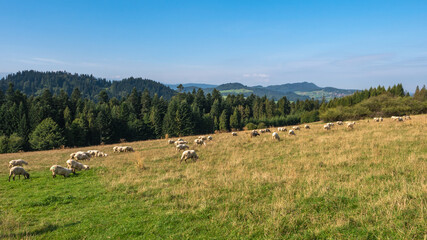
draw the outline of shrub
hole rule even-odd
[[[249,123],[246,125],[246,129],[249,130],[253,130],[257,128],[257,127],[258,126],[253,123]]]
[[[9,137],[8,146],[8,152],[12,152],[11,153],[20,151],[21,150],[24,148],[25,140],[16,133],[14,133]]]
[[[261,129],[266,128],[266,124],[264,122],[260,122],[258,125],[258,129]]]

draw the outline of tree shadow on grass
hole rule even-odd
[[[13,238],[19,238],[19,239],[30,236],[36,236],[44,234],[55,231],[56,230],[59,228],[63,228],[70,227],[76,225],[80,223],[80,221],[75,222],[66,224],[65,224],[62,226],[54,224],[49,224],[38,229],[31,231],[27,232],[3,234],[0,235],[0,239]]]

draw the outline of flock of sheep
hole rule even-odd
[[[187,162],[187,159],[192,159],[195,161],[199,158],[195,150],[185,150],[190,148],[187,144],[189,143],[188,142],[184,140],[180,138],[176,140],[168,140],[168,144],[175,144],[175,148],[177,152],[178,151],[184,150],[184,152],[182,153],[180,162],[184,161]],[[206,146],[206,142],[213,140],[212,136],[207,136],[209,137],[203,136],[199,136],[198,138],[194,140],[194,144],[197,145],[202,145]]]
[[[106,157],[108,155],[98,150],[89,150],[85,152],[81,151],[70,154],[70,159],[66,160],[67,167],[63,167],[59,165],[53,165],[50,170],[54,179],[58,175],[62,175],[67,178],[72,173],[76,174],[76,171],[88,170],[89,166],[78,161],[90,160],[93,157]],[[189,148],[188,142],[180,138],[176,140],[168,140],[168,144],[174,144],[176,151],[184,150],[181,156],[180,164],[184,160],[186,163],[188,159],[198,160],[199,158],[195,150],[190,150]],[[9,177],[9,183],[11,176],[14,181],[17,174],[20,180],[20,175],[24,175],[24,179],[29,179],[30,175],[23,167],[29,163],[21,159],[16,160],[11,160],[9,163],[10,172]],[[200,136],[194,140],[194,145],[202,145],[206,146],[206,142],[213,140],[212,136]],[[113,147],[113,153],[128,152],[134,152],[134,149],[130,146],[117,146]],[[260,133],[268,133],[272,131],[268,129],[252,130],[249,134],[251,138],[253,137],[260,136]],[[407,120],[411,120],[411,116],[392,116],[391,119],[399,122]],[[295,131],[300,130],[300,126],[293,126],[288,132],[289,135],[296,135]],[[329,122],[322,127],[326,130],[329,130],[336,124]],[[280,135],[276,132],[272,132],[272,139],[280,141]],[[355,125],[355,122],[346,122],[347,129],[353,129]],[[380,117],[373,118],[374,122],[382,122],[384,118]],[[279,127],[277,132],[287,132],[287,128],[283,127]],[[343,121],[337,121],[336,125],[344,125]],[[232,136],[238,136],[237,132],[231,132]],[[310,129],[310,126],[306,124],[303,128]]]
[[[70,159],[66,160],[67,168],[59,165],[53,165],[50,170],[54,179],[57,175],[61,175],[67,177],[72,173],[76,174],[76,171],[87,170],[89,169],[89,166],[81,163],[80,161],[89,160],[93,157],[105,157],[109,155],[98,150],[89,150],[85,152],[81,151],[70,154]],[[21,159],[16,160],[11,160],[9,163],[10,172],[8,181],[10,182],[10,179],[13,175],[13,180],[15,180],[15,176],[18,175],[19,180],[21,175],[23,175],[25,179],[29,179],[30,175],[23,167],[29,163]],[[128,146],[119,147],[117,146],[113,148],[113,152],[129,152],[133,151],[133,147]]]

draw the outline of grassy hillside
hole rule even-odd
[[[48,169],[53,164],[65,165],[68,155],[78,149],[70,149],[0,155],[0,218],[0,239],[104,239],[147,238],[170,239],[290,239],[324,238],[337,239],[425,239],[427,193],[426,188],[427,164],[427,115],[421,115],[404,122],[394,122],[389,119],[379,123],[365,120],[357,122],[355,129],[349,130],[342,126],[336,126],[330,131],[323,130],[321,123],[312,124],[312,129],[296,131],[297,136],[289,136],[280,131],[281,142],[273,141],[268,133],[256,138],[249,138],[247,133],[241,132],[235,138],[229,133],[213,135],[213,140],[204,147],[196,147],[200,158],[197,162],[179,163],[179,154],[164,140],[145,141],[129,143],[137,152],[113,154],[111,145],[86,148],[80,150],[99,149],[111,155],[105,158],[94,158],[87,163],[93,168],[68,178],[58,177],[53,180]],[[32,179],[7,182],[8,171],[7,161],[20,158],[29,161],[27,168]],[[192,142],[195,137],[184,137]]]

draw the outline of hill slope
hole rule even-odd
[[[127,143],[135,149],[136,153],[112,153],[112,145],[105,145],[96,147],[10,154],[0,154],[0,166],[7,166],[8,160],[22,158],[30,163],[25,167],[31,175],[31,180],[4,181],[0,185],[0,238],[65,239],[119,239],[131,238],[150,239],[154,238],[167,239],[353,239],[423,239],[425,235],[426,209],[424,188],[427,165],[427,148],[420,142],[425,140],[426,114],[404,122],[393,122],[389,118],[380,123],[358,121],[352,131],[337,125],[330,131],[322,130],[322,123],[312,124],[309,130],[303,129],[293,136],[280,132],[281,142],[272,141],[270,133],[249,139],[247,133],[239,132],[237,137],[232,137],[230,133],[215,134],[207,146],[196,147],[200,158],[197,162],[179,163],[180,154],[164,140]],[[94,158],[87,163],[92,168],[67,178],[59,177],[52,179],[49,167],[55,164],[63,165],[71,152],[96,148],[110,154],[105,158]],[[7,180],[9,169],[2,167],[0,171],[0,179]],[[195,136],[183,138],[187,141],[193,141]]]
[[[57,94],[62,90],[71,95],[72,91],[77,87],[81,92],[83,97],[95,100],[101,90],[105,90],[109,93],[110,97],[115,97],[119,98],[130,93],[134,86],[139,91],[146,89],[153,95],[155,93],[168,99],[172,97],[176,92],[162,84],[149,79],[135,78],[130,78],[112,82],[105,79],[97,78],[91,75],[79,74],[73,74],[66,72],[40,72],[30,70],[32,71],[24,71],[13,74],[9,74],[7,77],[0,80],[0,88],[3,92],[6,91],[10,82],[14,84],[15,89],[18,89],[28,95],[40,95],[44,89],[49,89],[53,94]]]

